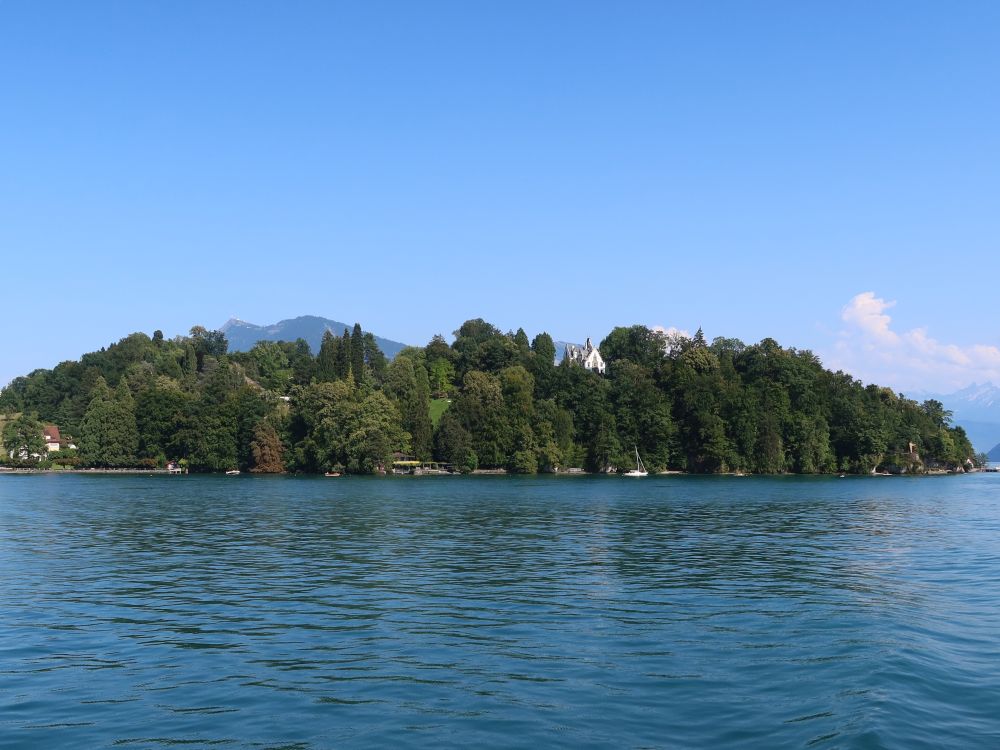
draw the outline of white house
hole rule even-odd
[[[53,425],[46,425],[43,430],[43,439],[48,453],[55,452],[60,450],[60,441],[61,437],[57,426]]]
[[[581,366],[596,373],[603,375],[606,368],[605,363],[598,349],[592,343],[588,336],[585,346],[581,347],[571,344],[567,344],[565,349],[564,360]]]

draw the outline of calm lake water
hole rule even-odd
[[[0,476],[0,748],[198,747],[311,748],[370,747],[645,747],[1000,748],[1000,474],[932,478],[782,478],[612,477],[324,479],[232,477]]]

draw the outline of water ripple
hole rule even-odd
[[[256,748],[561,746],[565,747],[1000,747],[1000,513],[1000,476],[980,475],[939,480],[859,480],[659,477],[632,484],[609,478],[321,480],[284,478],[0,477],[0,747],[225,746]]]

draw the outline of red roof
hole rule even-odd
[[[60,442],[60,434],[57,426],[53,425],[46,425],[43,430],[43,435],[46,442],[51,443],[56,443]]]

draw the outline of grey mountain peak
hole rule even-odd
[[[262,326],[250,323],[234,317],[227,321],[221,328],[228,340],[230,349],[234,351],[248,351],[260,340],[277,341],[294,341],[301,338],[308,342],[314,355],[319,351],[323,335],[327,331],[339,336],[345,329],[349,331],[353,330],[353,323],[349,324],[313,315],[306,315],[283,320],[276,323]],[[387,357],[393,358],[406,344],[375,335],[376,343]]]

